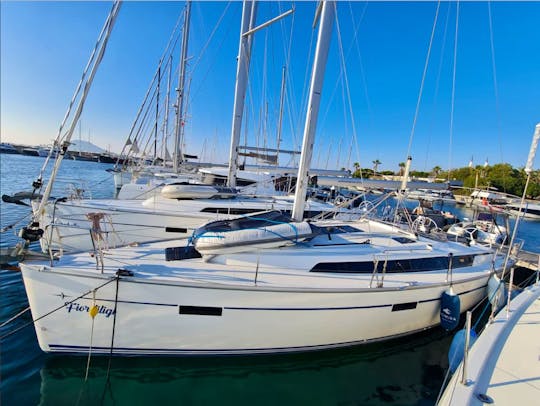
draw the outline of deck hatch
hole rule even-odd
[[[201,258],[201,254],[192,246],[188,246],[186,247],[169,247],[165,249],[165,257],[166,261],[171,261],[188,259],[197,258]]]

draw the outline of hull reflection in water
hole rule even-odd
[[[434,403],[447,367],[446,353],[451,337],[439,329],[383,344],[379,343],[348,349],[331,350],[313,353],[249,357],[162,358],[112,358],[109,384],[107,378],[108,357],[96,357],[91,360],[88,382],[84,383],[87,357],[70,357],[60,356],[49,358],[41,372],[41,404],[74,404],[79,400],[78,405],[105,404],[223,404],[224,399],[229,404],[310,404],[314,405],[355,404],[369,405],[386,404],[417,405]]]

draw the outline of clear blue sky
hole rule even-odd
[[[473,155],[475,164],[507,162],[517,167],[525,164],[535,124],[540,120],[540,2],[491,2],[497,95],[494,86],[487,2],[461,2],[459,15],[453,134],[450,142],[450,126],[456,3],[442,2],[440,8],[412,149],[413,170],[431,170],[436,164],[444,168],[466,166]],[[436,7],[436,2],[338,2],[338,20],[351,101],[350,108],[341,68],[337,25],[334,30],[319,120],[313,166],[333,168],[351,167],[355,161],[368,168],[376,158],[383,162],[379,169],[398,170],[398,163],[405,160]],[[1,141],[44,145],[52,140],[111,6],[110,2],[1,2]],[[82,136],[99,146],[120,151],[176,21],[183,8],[184,2],[127,2],[123,4],[104,59],[95,80],[82,117]],[[192,12],[192,24],[189,53],[190,92],[186,133],[187,151],[223,163],[228,157],[242,2],[194,2]],[[291,45],[282,148],[298,148],[303,130],[306,85],[315,37],[311,27],[316,3],[298,2],[294,15],[256,34],[246,113],[248,125],[248,144],[274,147],[282,68]],[[259,4],[258,24],[292,7],[290,2],[263,2]],[[217,29],[206,51],[202,51],[213,30]],[[356,133],[359,148],[351,141]],[[215,27],[224,12],[220,26]]]

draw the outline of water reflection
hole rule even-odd
[[[108,357],[96,357],[91,360],[88,382],[84,382],[87,357],[56,356],[48,358],[41,370],[41,404],[123,404],[153,404],[157,402],[168,404],[276,404],[373,405],[381,404],[422,405],[434,404],[447,367],[446,354],[451,337],[440,329],[437,329],[385,343],[379,343],[346,349],[286,355],[268,355],[249,357],[163,358],[112,358],[110,365],[110,377],[107,383]]]

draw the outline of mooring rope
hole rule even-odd
[[[119,278],[120,277],[116,277],[109,280],[103,284],[99,286],[88,291],[72,300],[65,303],[59,306],[43,315],[23,325],[18,328],[7,333],[1,336],[0,335],[0,340],[10,336],[19,331],[50,315],[63,308],[67,305],[72,303],[80,299],[96,290],[96,291]]]
[[[107,389],[109,389],[112,399],[113,393],[110,378],[110,371],[112,359],[114,343],[115,332],[116,322],[116,318],[118,299],[119,284],[120,276],[116,276],[116,284],[115,303],[113,313],[113,325],[112,330],[110,350],[107,370],[106,375],[106,379],[105,386],[102,393],[101,404],[105,403],[104,402]]]
[[[30,310],[30,306],[29,306],[23,310],[16,315],[12,317],[6,321],[1,324],[0,327],[1,328],[13,321],[23,314],[29,310]]]

